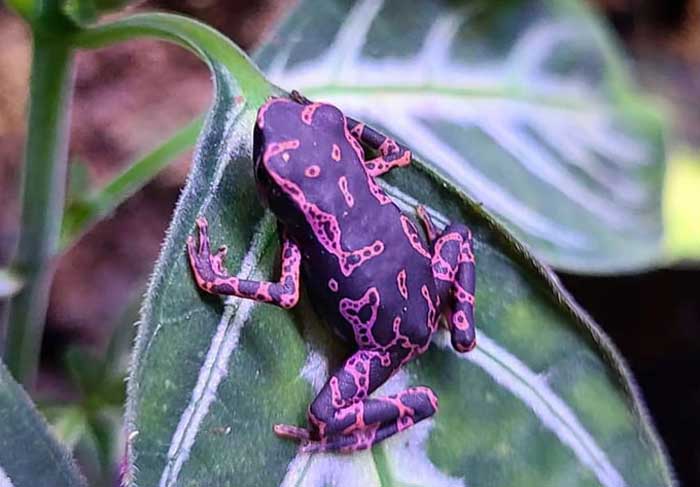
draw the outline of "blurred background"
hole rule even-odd
[[[700,269],[696,264],[645,273],[612,277],[588,277],[560,274],[564,285],[612,338],[632,368],[659,431],[669,449],[671,460],[683,485],[700,485],[700,300],[699,295]],[[51,295],[39,383],[39,399],[73,399],[80,394],[70,382],[66,353],[77,346],[101,354],[107,349],[115,330],[127,330],[115,349],[122,367],[131,342],[129,337],[143,291],[188,168],[189,156],[184,156],[88,234],[59,261]],[[211,93],[209,72],[198,60],[180,48],[156,42],[138,41],[78,56],[70,151],[71,183],[76,187],[103,184],[129,161],[206,109]],[[669,107],[670,123],[669,154],[697,154],[700,149],[700,0],[589,0],[611,25],[631,60],[634,76],[645,89]],[[30,57],[29,35],[23,23],[0,6],[0,219],[0,262],[6,262],[17,228],[17,178],[21,160]],[[218,29],[246,49],[253,50],[267,31],[292,6],[291,0],[231,1],[203,0],[143,2],[131,9],[159,9],[184,13],[198,18]]]

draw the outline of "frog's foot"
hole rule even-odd
[[[413,387],[398,394],[382,398],[370,399],[336,412],[334,418],[327,423],[311,419],[312,423],[322,424],[323,435],[316,439],[302,440],[301,451],[310,453],[334,451],[343,452],[350,452],[362,450],[369,448],[381,441],[412,426],[416,423],[433,415],[437,410],[437,399],[432,390],[426,387]],[[337,424],[344,428],[338,434],[327,434],[337,430]],[[349,418],[353,422],[347,426]]]
[[[295,428],[286,428],[280,431],[285,435],[302,441],[302,450],[310,452],[325,451],[349,452],[368,448],[380,441],[410,427],[414,424],[434,414],[438,408],[437,396],[428,387],[412,387],[394,395],[375,398],[367,397],[388,379],[400,366],[405,355],[369,350],[359,350],[352,355],[339,370],[330,377],[309,408],[308,417],[310,427],[308,433]]]
[[[213,255],[211,259],[212,269],[218,274],[224,276],[228,275],[228,273],[224,266],[224,261],[227,254],[227,246],[224,245],[219,248],[216,254]]]
[[[448,305],[443,314],[451,334],[451,342],[454,349],[462,353],[472,351],[476,345],[476,333],[474,325],[475,287],[475,259],[472,248],[472,235],[468,228],[460,224],[450,224],[435,242],[432,263],[434,277],[438,286],[438,291]]]
[[[347,127],[351,136],[361,143],[379,152],[379,156],[364,162],[365,167],[369,175],[373,177],[382,175],[396,167],[403,167],[407,166],[411,163],[412,155],[410,151],[393,139],[358,121],[346,117]]]
[[[189,236],[187,240],[187,249],[191,267],[195,275],[196,281],[201,288],[210,292],[211,284],[220,278],[228,276],[223,267],[223,261],[227,251],[225,247],[220,248],[216,254],[211,254],[207,220],[203,217],[200,217],[195,221],[198,228],[198,244],[193,236]]]

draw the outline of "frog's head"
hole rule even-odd
[[[254,153],[255,175],[258,189],[264,203],[285,223],[299,222],[311,203],[322,206],[328,211],[333,211],[334,199],[341,196],[337,189],[337,181],[347,170],[339,158],[339,145],[346,144],[344,118],[338,108],[325,104],[301,104],[285,98],[272,98],[259,111],[254,133]]]

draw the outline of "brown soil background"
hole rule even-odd
[[[700,485],[700,374],[700,300],[698,296],[699,270],[668,269],[634,276],[599,278],[562,275],[564,284],[612,337],[631,365],[641,385],[653,417],[667,445],[683,485]],[[70,159],[86,166],[91,186],[104,183],[135,157],[206,109],[210,98],[210,78],[207,69],[189,53],[177,47],[152,41],[132,41],[104,50],[78,54],[75,93],[71,124]],[[128,312],[140,299],[189,165],[189,157],[182,157],[94,229],[59,260],[51,295],[42,360],[41,393],[60,396],[68,393],[60,364],[67,345],[81,342],[103,350],[114,328],[131,316]],[[700,2],[683,0],[668,1],[598,0],[597,4],[615,27],[635,62],[634,67],[647,88],[669,102],[673,109],[675,134],[685,143],[700,144]],[[24,135],[24,117],[29,74],[30,48],[27,30],[18,19],[0,6],[0,229],[0,263],[6,262],[17,235],[18,174]],[[253,49],[292,4],[293,0],[231,1],[201,0],[153,1],[140,4],[131,10],[165,10],[191,14],[218,29],[248,50]]]

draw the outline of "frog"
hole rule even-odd
[[[200,216],[196,221],[198,236],[190,235],[186,243],[190,266],[198,287],[207,293],[245,298],[289,309],[298,304],[302,281],[314,310],[350,347],[349,357],[329,377],[307,409],[307,427],[275,423],[273,430],[279,437],[298,441],[302,452],[351,452],[366,449],[436,414],[439,399],[429,386],[412,386],[396,394],[378,397],[371,394],[409,362],[426,352],[441,322],[448,326],[452,348],[463,354],[476,346],[474,315],[476,273],[471,230],[461,223],[451,223],[440,233],[425,207],[417,206],[415,215],[424,234],[384,191],[376,178],[393,169],[409,166],[413,155],[408,148],[366,124],[349,117],[333,104],[310,101],[296,91],[290,96],[271,96],[258,110],[253,133],[253,166],[256,185],[262,203],[276,216],[279,230],[281,264],[277,281],[255,281],[229,275],[224,264],[226,246],[212,253],[206,218]]]

